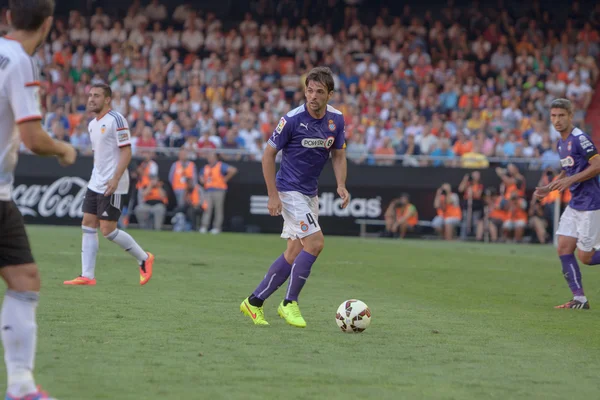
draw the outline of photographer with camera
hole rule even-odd
[[[150,175],[148,185],[142,188],[140,193],[141,201],[134,210],[140,228],[145,229],[161,230],[163,225],[168,203],[168,197],[166,192],[163,187],[163,182],[159,180],[158,175]],[[153,224],[151,223],[151,219],[153,220]]]
[[[503,193],[505,199],[510,201],[513,191],[517,193],[519,197],[525,197],[526,184],[524,176],[520,172],[517,166],[511,163],[507,167],[506,169],[500,167],[496,168],[496,172],[502,181],[501,186],[500,192]]]
[[[517,243],[522,241],[525,229],[528,223],[527,202],[524,198],[520,197],[518,192],[514,191],[510,193],[510,198],[508,201],[508,206],[509,218],[504,225],[505,237],[507,238],[512,234],[513,241]]]
[[[498,241],[500,232],[510,217],[507,200],[502,197],[494,187],[490,187],[485,190],[484,197],[485,210],[484,211],[484,218],[477,223],[477,240],[483,240],[484,234],[489,234],[490,240],[493,244]]]
[[[542,204],[545,199],[541,200],[534,195],[532,195],[529,208],[529,226],[534,230],[537,239],[540,244],[545,244],[548,237],[548,233],[547,231],[548,225],[548,221],[545,215],[544,205]]]
[[[462,212],[458,195],[452,192],[450,184],[444,183],[441,187],[437,189],[434,201],[434,207],[437,211],[437,216],[433,219],[432,224],[437,233],[441,235],[446,240],[452,240],[455,232],[455,228],[459,225],[462,218]]]
[[[481,182],[481,175],[479,171],[474,171],[465,175],[458,188],[458,192],[462,194],[462,214],[463,216],[461,230],[461,239],[465,239],[472,233],[473,228],[477,226],[479,220],[482,218],[484,205],[482,197],[484,188]]]
[[[175,214],[172,220],[174,231],[185,231],[189,230],[196,231],[198,228],[198,218],[207,207],[207,203],[202,194],[200,186],[194,181],[196,180],[186,179],[186,188],[182,197],[182,204],[174,210]]]
[[[386,230],[382,235],[382,237],[395,237],[404,238],[409,231],[413,231],[418,222],[418,213],[416,207],[410,203],[410,199],[408,193],[402,193],[400,197],[392,200],[385,213]]]
[[[559,199],[561,199],[561,212],[571,199],[571,191],[567,188],[561,193],[557,190],[551,192],[540,201],[544,212],[544,217],[548,225],[547,229],[550,233],[554,231],[554,218],[555,202]],[[542,187],[551,183],[559,178],[558,173],[553,168],[549,167],[544,170],[537,187]]]

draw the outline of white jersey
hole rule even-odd
[[[17,163],[20,140],[20,135],[18,129],[18,124],[23,122],[41,120],[42,116],[39,98],[39,72],[33,60],[25,51],[20,43],[12,39],[5,37],[0,39],[0,201],[11,201],[14,178],[14,171]]]
[[[121,114],[115,111],[109,110],[107,113],[92,120],[89,124],[88,128],[94,154],[94,166],[88,188],[97,193],[103,194],[106,190],[107,183],[113,176],[116,170],[120,156],[120,148],[131,145],[131,137],[127,121]],[[129,174],[127,168],[122,176],[116,189],[115,194],[127,194],[129,190]]]

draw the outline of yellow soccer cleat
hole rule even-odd
[[[278,308],[278,313],[281,318],[285,319],[288,324],[297,327],[302,328],[306,328],[306,322],[302,316],[297,302],[293,301],[285,306],[282,301]]]
[[[247,297],[240,305],[240,311],[251,318],[255,325],[269,325],[269,323],[265,320],[264,315],[263,307],[252,306],[249,302]]]

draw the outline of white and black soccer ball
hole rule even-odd
[[[337,324],[343,332],[352,333],[358,333],[362,332],[369,327],[371,320],[371,312],[368,306],[362,301],[355,299],[350,299],[343,302],[338,308],[336,315],[336,322]]]

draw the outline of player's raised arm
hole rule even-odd
[[[69,165],[74,163],[76,158],[76,151],[70,144],[58,140],[52,139],[42,127],[41,122],[42,118],[39,101],[39,82],[34,81],[33,73],[16,65],[11,74],[11,78],[6,81],[7,92],[19,131],[20,137],[24,145],[35,154],[43,156],[57,156],[61,165]]]

